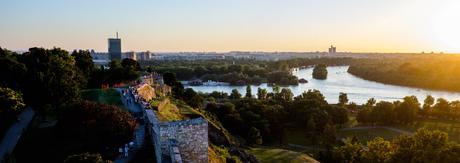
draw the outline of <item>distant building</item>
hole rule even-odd
[[[97,68],[100,68],[102,65],[104,69],[108,68],[109,64],[109,57],[108,53],[97,52],[93,50],[92,51],[91,49],[90,54],[92,58],[93,62]]]
[[[147,52],[142,52],[138,53],[138,55],[137,59],[140,60],[150,60],[151,58],[152,53],[149,51],[145,51]]]
[[[123,54],[122,59],[129,58],[130,59],[137,60],[137,56],[135,52],[131,51],[133,52],[128,52],[124,53],[124,56]]]
[[[121,40],[122,39],[118,38],[118,33],[117,31],[116,38],[109,38],[108,40],[109,44],[108,49],[110,60],[120,60],[122,59],[121,44]]]
[[[335,47],[331,45],[331,46],[328,50],[328,52],[332,54],[336,53],[336,47]]]

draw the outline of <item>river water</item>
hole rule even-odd
[[[357,77],[347,72],[348,66],[335,66],[333,67],[328,67],[328,78],[325,80],[321,80],[313,79],[311,73],[312,75],[313,68],[309,68],[295,71],[292,73],[300,79],[303,78],[309,81],[306,83],[301,83],[297,86],[281,87],[284,88],[289,88],[294,94],[296,96],[310,89],[317,89],[323,94],[329,103],[338,103],[339,92],[347,93],[349,101],[359,104],[366,103],[368,99],[373,97],[378,101],[382,100],[387,101],[392,101],[401,100],[404,96],[413,95],[417,96],[417,97],[422,104],[424,99],[427,95],[431,95],[436,98],[442,97],[450,101],[455,100],[460,100],[460,92],[437,91],[417,88],[391,85],[365,80]],[[237,89],[243,96],[246,92],[246,86],[184,86],[187,88],[192,88],[196,91],[207,93],[215,91],[231,93],[232,89]],[[271,92],[273,88],[265,84],[251,86],[253,96],[257,94],[257,87],[264,88]]]

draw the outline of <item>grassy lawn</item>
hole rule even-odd
[[[317,161],[311,157],[309,155],[297,152],[284,149],[265,147],[260,147],[258,148],[250,148],[249,152],[255,155],[258,160],[263,163],[296,163],[315,162],[319,162]]]
[[[421,128],[425,128],[431,130],[439,130],[444,132],[448,132],[450,140],[458,142],[460,142],[460,122],[453,121],[447,120],[441,120],[425,119],[421,119],[411,125],[400,126],[396,126],[394,127],[399,128],[405,130],[414,132]]]
[[[177,108],[177,106],[171,103],[167,103],[160,111],[156,111],[159,119],[161,121],[174,121],[183,120],[184,118],[184,117],[180,112],[179,108]]]
[[[88,90],[83,90],[81,91],[81,95],[83,99],[100,103],[114,105],[119,106],[123,106],[123,104],[120,97],[121,97],[121,95],[117,90],[113,89],[86,89]]]
[[[337,137],[342,138],[344,138],[356,136],[361,142],[361,143],[366,144],[366,142],[373,139],[377,137],[381,137],[387,140],[390,140],[395,137],[400,135],[402,134],[391,130],[390,130],[383,128],[372,128],[370,129],[358,129],[342,131],[337,131]]]

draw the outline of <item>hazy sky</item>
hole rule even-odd
[[[412,52],[431,51],[460,52],[460,1],[452,0],[160,0],[0,0],[0,46],[14,50],[23,50],[35,46],[50,48],[54,46],[69,49],[94,49],[98,51],[107,51],[107,37],[114,37],[116,30],[121,34],[123,51],[141,51],[145,50],[158,51],[230,51],[234,50],[261,51],[326,51],[331,44],[337,45],[339,51],[368,52]]]

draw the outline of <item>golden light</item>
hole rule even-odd
[[[443,3],[439,10],[433,12],[434,15],[433,26],[435,41],[439,48],[451,52],[460,52],[460,1],[451,1],[445,2],[441,1],[439,2]]]

